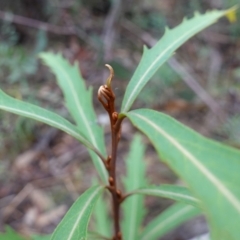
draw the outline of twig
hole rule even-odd
[[[121,11],[121,0],[113,0],[112,3],[110,11],[108,15],[105,20],[105,23],[103,31],[103,45],[104,57],[104,61],[107,62],[111,59],[112,48],[116,33],[116,24],[119,19]]]
[[[106,85],[100,86],[98,93],[98,98],[107,112],[108,112],[111,127],[112,145],[111,150],[111,154],[108,158],[106,162],[106,168],[108,172],[109,176],[109,185],[105,187],[111,192],[112,198],[113,214],[114,222],[114,226],[115,234],[113,238],[115,240],[121,240],[122,236],[120,228],[120,207],[122,195],[120,191],[117,187],[116,169],[117,151],[118,143],[120,138],[121,130],[121,124],[124,117],[119,116],[115,109],[115,96],[112,90],[111,83],[114,74],[111,65],[106,65],[110,71],[110,75],[106,82]]]
[[[9,22],[37,29],[40,29],[49,32],[59,35],[75,35],[88,44],[90,44],[93,48],[98,49],[93,39],[90,37],[82,30],[78,27],[72,26],[58,26],[44,22],[30,18],[25,17],[8,12],[6,12],[0,11],[0,18],[1,20]]]
[[[204,88],[202,88],[200,84],[195,80],[197,78],[189,71],[191,70],[186,68],[188,67],[182,65],[175,57],[172,57],[168,62],[171,67],[182,77],[182,79],[195,93],[210,109],[221,121],[223,116],[224,115],[221,110],[219,105],[216,102],[207,92]]]
[[[33,19],[17,15],[7,12],[0,11],[0,19],[10,22],[26,26],[43,30],[57,34],[66,35],[71,35],[76,33],[75,29],[71,27],[61,27]]]
[[[13,212],[20,203],[32,192],[34,188],[32,184],[27,184],[12,200],[9,204],[3,211],[3,218],[6,220]]]

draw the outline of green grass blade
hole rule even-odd
[[[103,130],[97,123],[97,118],[94,111],[92,101],[92,88],[87,89],[84,80],[81,75],[78,64],[76,63],[72,65],[65,59],[59,54],[47,53],[43,53],[39,56],[44,62],[52,71],[56,76],[56,78],[60,87],[63,92],[67,107],[72,116],[81,132],[83,132],[86,137],[99,151],[103,156],[106,156],[106,152],[105,148]],[[106,183],[107,181],[107,173],[104,165],[100,159],[94,154],[90,154],[93,160],[94,164],[98,171],[102,179]]]
[[[84,144],[87,148],[94,149],[94,147],[77,128],[77,127],[72,124],[68,121],[60,116],[52,112],[42,108],[29,103],[18,100],[11,97],[6,94],[1,90],[0,91],[0,109],[19,115],[33,119],[42,122],[59,129],[65,132],[74,137]]]
[[[186,204],[189,204],[199,208],[200,206],[200,201],[192,195],[188,189],[184,187],[171,185],[163,185],[159,186],[150,186],[143,188],[137,189],[127,194],[130,194],[130,196],[133,194],[141,194],[155,196],[159,197],[168,198],[176,201],[180,201]]]
[[[185,19],[181,24],[176,27],[172,29],[166,28],[164,36],[160,40],[153,48],[149,49],[146,47],[144,47],[143,55],[139,64],[126,89],[121,109],[122,112],[127,112],[131,107],[134,101],[142,89],[163,63],[167,61],[180,46],[190,38],[205,28],[209,26],[228,13],[234,9],[232,9],[225,11],[220,11],[214,10],[201,15],[199,13],[195,13],[194,17],[190,19]]]
[[[200,210],[189,205],[187,205],[180,203],[176,203],[168,208],[148,224],[141,234],[139,238],[139,240],[156,240],[163,236],[167,233],[181,224],[200,214]]]
[[[240,206],[240,151],[220,144],[211,140],[207,139],[168,116],[164,114],[151,110],[143,109],[139,109],[125,114],[129,117],[133,124],[147,135],[155,147],[161,158],[185,181],[189,188],[200,201],[209,221],[213,240],[239,240]]]
[[[81,195],[75,202],[64,217],[57,227],[52,235],[51,240],[57,240],[61,239],[68,240],[87,239],[87,232],[88,224],[93,208],[104,188],[105,187],[99,186],[95,186],[90,188]]]
[[[130,148],[130,152],[126,160],[126,167],[127,171],[126,176],[123,180],[124,186],[126,191],[131,191],[142,186],[146,185],[145,168],[145,164],[143,159],[145,148],[141,140],[140,136],[136,135],[134,138]],[[145,212],[144,209],[144,196],[136,195],[126,199],[123,203],[123,219],[122,223],[123,233],[123,239],[139,240],[138,239],[139,232]]]

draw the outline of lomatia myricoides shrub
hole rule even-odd
[[[160,66],[170,58],[175,51],[179,47],[191,37],[213,23],[222,16],[234,16],[235,8],[224,11],[212,11],[202,15],[196,13],[192,19],[186,19],[178,26],[172,29],[166,29],[165,34],[153,48],[144,47],[143,56],[126,89],[120,110],[115,109],[115,96],[112,86],[114,71],[110,65],[106,65],[109,69],[110,75],[105,84],[99,88],[97,97],[109,117],[111,133],[111,151],[107,154],[104,138],[103,129],[97,124],[90,124],[97,118],[92,105],[92,88],[87,88],[81,75],[77,64],[72,65],[59,54],[42,53],[40,57],[56,76],[59,85],[63,92],[66,106],[75,123],[74,124],[55,113],[31,104],[12,98],[0,90],[0,109],[37,120],[64,131],[81,142],[89,150],[89,154],[99,175],[98,183],[88,189],[77,199],[49,238],[53,240],[105,239],[126,240],[151,240],[158,239],[178,225],[199,214],[205,214],[210,227],[211,239],[216,240],[239,240],[240,206],[240,151],[205,138],[167,115],[150,109],[139,109],[131,110],[132,105],[138,95]],[[161,160],[168,164],[171,169],[186,183],[186,187],[173,185],[165,185],[160,183],[156,186],[148,185],[145,172],[144,155],[144,145],[139,134],[134,137],[126,161],[126,176],[122,177],[124,189],[120,189],[117,180],[116,164],[118,143],[121,139],[121,126],[126,117],[142,134],[147,136],[155,148]],[[176,202],[143,227],[144,212],[144,195],[153,195],[157,197],[169,198]],[[110,198],[112,214],[108,215],[108,207],[102,197],[107,190],[110,194]],[[96,222],[94,232],[88,231],[88,224],[92,214]],[[11,231],[6,231],[5,237]]]

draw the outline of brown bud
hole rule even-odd
[[[112,186],[114,185],[114,179],[111,177],[110,176],[108,180],[111,187]]]
[[[112,158],[111,159],[111,155],[109,155],[107,161],[107,163],[110,163]]]
[[[119,232],[117,234],[117,239],[120,240],[122,239],[122,234],[123,233]]]
[[[117,190],[116,192],[119,199],[123,198],[122,197],[122,194],[120,190]]]
[[[112,119],[115,121],[117,121],[118,117],[118,113],[117,112],[113,112],[112,115]]]

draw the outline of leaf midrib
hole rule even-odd
[[[181,197],[179,198],[184,199],[189,200],[198,204],[200,204],[200,201],[197,199],[191,196],[178,193],[167,191],[155,189],[139,189],[132,192],[135,193],[144,194],[151,195],[149,194],[158,195],[160,194],[171,197],[172,196]]]
[[[143,116],[133,112],[130,114],[134,115],[143,120],[150,125],[155,129],[167,139],[184,155],[190,160],[194,166],[205,175],[205,177],[209,179],[209,180],[225,197],[237,210],[240,214],[240,203],[236,197],[224,186],[218,178],[214,175],[203,165],[188,151],[172,137],[157,125],[149,120],[149,119]]]
[[[197,29],[203,27],[201,26],[206,24],[204,23],[209,21],[205,20],[203,24],[199,24],[197,27],[193,28],[192,28],[180,37],[171,45],[164,50],[149,66],[149,67],[139,80],[135,86],[135,87],[131,92],[131,94],[130,94],[123,110],[121,111],[124,112],[125,112],[129,110],[129,102],[131,102],[133,97],[133,96],[137,90],[139,86],[142,82],[146,76],[152,69],[162,56],[164,56],[164,54],[176,45],[184,38],[186,37],[184,36],[190,35],[190,32],[192,32]],[[151,50],[150,48],[149,52]]]
[[[1,109],[6,110],[11,110],[16,113],[19,113],[19,115],[23,114],[29,116],[30,116],[34,119],[38,120],[41,119],[46,121],[44,122],[48,122],[51,123],[56,126],[58,126],[58,128],[64,130],[71,135],[77,137],[75,138],[80,139],[84,142],[87,142],[81,135],[69,128],[64,125],[63,125],[56,121],[51,120],[53,119],[43,117],[42,115],[35,114],[31,112],[27,111],[24,111],[17,108],[8,107],[1,105]],[[89,145],[91,144],[89,143],[88,143]]]
[[[85,203],[84,207],[80,213],[79,214],[77,219],[76,220],[75,224],[74,224],[71,232],[69,234],[69,238],[68,236],[67,240],[71,240],[72,237],[76,228],[79,226],[79,222],[85,212],[86,208],[89,206],[89,201],[91,204],[92,199],[99,193],[99,190],[103,187],[99,186],[92,194]]]
[[[79,112],[82,117],[84,124],[87,129],[87,131],[89,135],[91,142],[95,148],[96,147],[102,154],[102,152],[97,143],[94,135],[90,127],[83,111],[76,95],[76,91],[75,93],[74,88],[72,82],[67,73],[60,68],[58,68],[60,72],[62,72],[66,77],[67,81],[69,84],[71,91],[73,94],[73,98],[79,111]],[[105,174],[105,169],[103,164],[98,164],[104,177]],[[97,155],[98,160],[100,159]]]
[[[60,68],[56,67],[58,68],[60,72],[62,72],[64,76],[65,76],[70,87],[70,89],[73,95],[73,98],[81,116],[83,120],[85,126],[86,126],[88,134],[89,132],[90,140],[91,140],[93,145],[98,149],[98,148],[95,137],[94,136],[93,132],[92,132],[84,113],[83,112],[83,108],[82,110],[80,103],[79,105],[78,97],[76,95],[76,91],[75,93],[74,89],[71,79],[70,79],[68,74]]]

